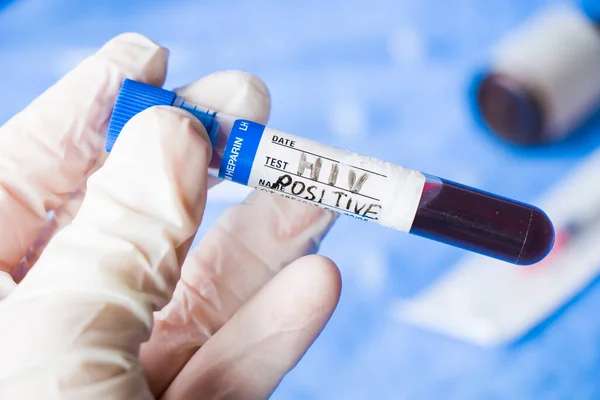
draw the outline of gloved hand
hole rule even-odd
[[[203,215],[208,187],[217,183],[206,176],[211,151],[207,135],[201,124],[185,111],[173,108],[151,108],[137,115],[126,126],[109,157],[102,150],[109,116],[122,82],[126,77],[156,85],[163,84],[167,62],[167,51],[138,34],[126,34],[113,39],[2,127],[0,133],[0,270],[0,387],[0,399],[266,399],[309,347],[334,311],[340,292],[340,275],[332,261],[312,254],[336,218],[331,212],[255,191],[243,203],[227,210],[195,249],[187,254]],[[194,102],[239,117],[266,122],[271,100],[263,83],[247,73],[221,72],[206,77],[178,91]],[[49,223],[47,211],[55,212]]]

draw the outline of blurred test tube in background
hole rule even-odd
[[[520,145],[541,145],[563,140],[575,132],[591,118],[600,108],[600,2],[596,0],[580,0],[579,7],[562,5],[545,8],[518,29],[507,34],[493,50],[487,67],[474,78],[471,95],[472,110],[475,118],[483,124],[485,128],[505,141]]]

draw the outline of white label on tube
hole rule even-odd
[[[254,122],[245,120],[236,120],[233,125],[219,170],[220,178],[322,207],[365,221],[374,222],[387,227],[406,232],[410,230],[418,206],[426,177],[419,172],[275,130]]]

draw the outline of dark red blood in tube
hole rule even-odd
[[[554,241],[554,228],[548,216],[538,208],[438,178],[428,179],[410,232],[414,234],[519,265],[531,265],[541,260],[551,251]]]

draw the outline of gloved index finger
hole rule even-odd
[[[113,105],[123,80],[127,77],[156,85],[163,84],[166,70],[167,51],[143,36],[136,34],[123,34],[111,40],[95,54],[85,60],[56,84],[40,96],[30,105],[0,128],[0,269],[9,272],[15,267],[47,223],[46,214],[64,202],[70,194],[82,186],[89,175],[97,165],[98,157],[103,154],[104,135]]]

